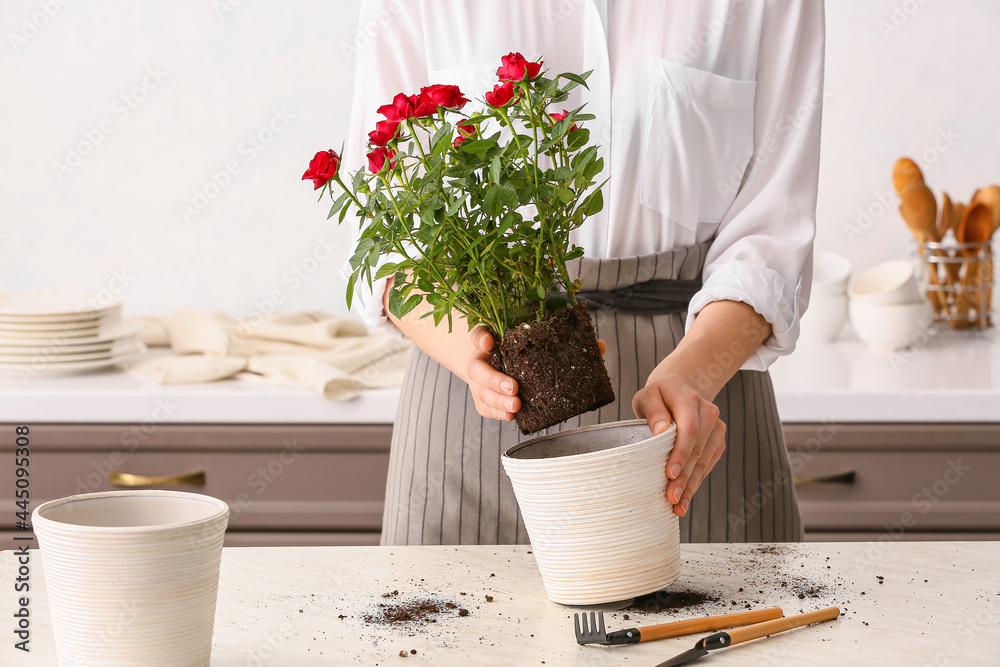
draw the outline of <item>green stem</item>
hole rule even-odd
[[[406,122],[411,135],[412,139],[416,146],[422,162],[425,168],[429,172],[430,168],[426,154],[424,151],[415,131],[415,126],[412,121],[412,119],[407,119]]]
[[[347,187],[342,180],[339,173],[335,173],[333,178],[345,192],[348,196],[358,208],[363,210],[364,207],[354,194],[352,190]]]

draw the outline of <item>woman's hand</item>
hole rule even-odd
[[[494,369],[488,362],[489,354],[494,344],[493,338],[484,328],[476,326],[470,333],[475,350],[469,360],[465,377],[479,413],[484,417],[510,421],[514,419],[514,415],[520,408],[520,400],[516,395],[518,391],[517,382],[512,378]]]
[[[711,402],[771,332],[771,325],[749,305],[741,302],[722,300],[705,305],[675,349],[660,362],[650,375],[644,388],[637,392],[633,400],[633,409],[640,418],[646,418],[654,435],[663,432],[673,420],[678,424],[675,443],[667,463],[667,499],[675,505],[674,512],[679,516],[686,515],[692,496],[721,457],[725,448],[725,426],[719,418],[719,409]],[[713,360],[711,372],[706,372],[706,360]]]
[[[667,463],[666,473],[669,480],[666,492],[667,499],[674,504],[674,513],[683,517],[687,512],[691,498],[712,468],[719,460],[725,448],[725,424],[720,420],[718,407],[703,397],[689,385],[674,378],[654,371],[643,388],[633,398],[632,406],[636,415],[647,420],[654,435],[664,432],[674,420],[677,424],[676,439]]]
[[[520,400],[517,396],[518,386],[514,379],[494,369],[488,361],[490,351],[495,343],[493,338],[483,327],[475,327],[470,333],[475,350],[469,360],[465,376],[478,411],[484,417],[510,421],[514,419],[514,415],[520,408]],[[598,339],[598,345],[602,356],[606,349],[605,343]]]

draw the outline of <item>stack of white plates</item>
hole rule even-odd
[[[137,322],[123,322],[121,318],[121,302],[111,302],[97,294],[74,291],[36,291],[13,293],[0,293],[0,371],[18,371],[22,373],[63,372],[95,369],[131,361],[145,350],[140,338],[141,324]]]

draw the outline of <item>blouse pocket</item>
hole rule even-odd
[[[753,151],[753,110],[756,82],[735,80],[663,59],[654,62],[650,79],[649,102],[640,187],[640,204],[657,211],[683,227],[694,230],[698,223],[719,223],[732,204]]]

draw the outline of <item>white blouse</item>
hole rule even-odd
[[[606,163],[605,209],[574,232],[572,239],[590,257],[604,258],[648,254],[715,238],[705,263],[703,288],[692,298],[686,327],[707,303],[724,299],[748,303],[772,325],[772,334],[742,368],[763,371],[779,356],[791,352],[798,335],[798,320],[808,303],[815,221],[824,62],[824,1],[818,0],[364,0],[356,38],[356,76],[351,127],[343,158],[349,172],[366,166],[367,134],[381,118],[375,110],[401,91],[411,95],[430,83],[457,84],[469,99],[480,99],[495,83],[501,56],[515,50],[531,60],[542,58],[549,73],[593,71],[588,90],[579,87],[564,108],[585,104],[597,118],[586,123]],[[373,326],[387,321],[381,304],[385,280],[356,288],[362,318]]]

